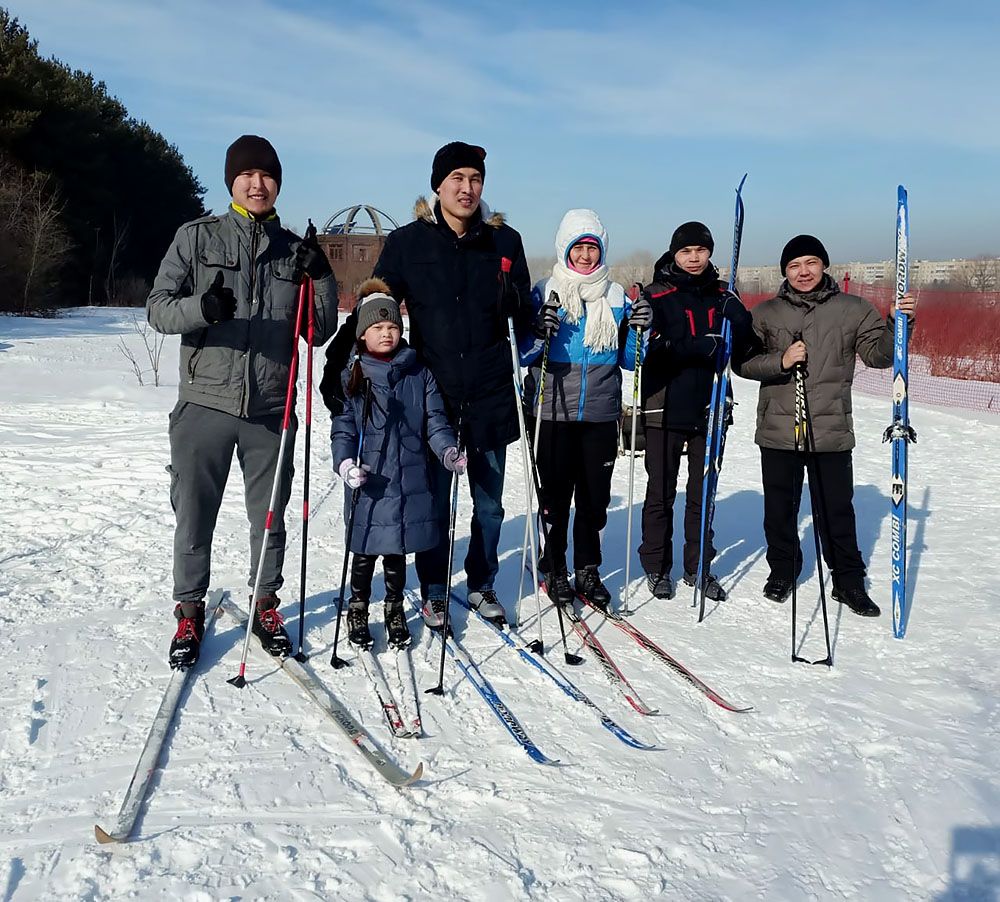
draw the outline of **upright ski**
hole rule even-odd
[[[385,755],[364,728],[343,704],[315,676],[293,657],[283,658],[272,658],[290,678],[302,688],[306,695],[325,715],[329,717],[344,734],[352,745],[385,780],[397,788],[411,784],[422,776],[423,770],[422,762],[411,774],[407,772]],[[224,611],[238,621],[242,627],[246,626],[247,612],[226,598],[222,605]]]
[[[444,637],[443,631],[430,631],[435,639],[445,643],[445,648],[469,682],[486,702],[504,727],[532,760],[543,765],[557,765],[558,761],[547,757],[530,738],[524,728],[503,701],[492,685],[481,672],[476,664],[453,636]],[[407,594],[416,610],[420,610],[421,603],[419,597],[408,590]]]
[[[174,716],[191,673],[190,669],[173,670],[152,724],[115,822],[109,832],[95,824],[95,835],[98,842],[103,844],[128,841],[157,764]],[[208,636],[218,614],[223,597],[223,589],[210,592],[206,603],[204,640]]]
[[[461,604],[469,610],[474,612],[478,619],[501,638],[505,645],[517,652],[521,659],[549,678],[569,697],[594,711],[602,726],[627,745],[640,750],[656,750],[655,746],[642,742],[617,723],[601,709],[574,683],[553,664],[542,656],[532,653],[530,644],[526,642],[517,629],[509,626],[506,631],[493,622],[483,617],[462,599],[453,596]]]
[[[916,443],[916,433],[909,424],[908,403],[908,358],[909,318],[905,315],[896,315],[894,325],[893,375],[892,388],[892,423],[884,433],[883,442],[891,442],[892,456],[891,491],[891,558],[893,629],[895,638],[904,639],[909,615],[906,581],[907,489],[907,460],[909,443]],[[908,263],[909,220],[907,192],[901,184],[897,190],[896,245],[896,302],[908,291],[909,268]]]
[[[695,583],[694,602],[699,609],[699,623],[704,619],[705,611],[704,579],[706,574],[705,559],[705,549],[714,519],[715,501],[724,452],[726,435],[731,412],[728,396],[731,377],[731,365],[732,343],[731,324],[727,318],[722,318],[722,341],[718,353],[708,414],[702,495],[698,566]],[[744,174],[736,190],[733,248],[728,286],[730,291],[735,291],[744,218],[744,206],[741,193],[748,174]]]
[[[696,676],[685,666],[627,620],[614,611],[600,609],[588,603],[591,608],[602,615],[615,626],[635,641],[640,647],[644,648],[697,689],[711,701],[723,709],[735,713],[746,713],[753,710],[753,706],[741,706],[731,702]]]

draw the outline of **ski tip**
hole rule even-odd
[[[113,836],[109,834],[99,825],[95,824],[94,827],[95,837],[98,843],[103,844],[111,844],[121,842],[123,838]]]
[[[420,761],[414,771],[409,775],[408,775],[404,781],[398,784],[400,786],[410,786],[422,778],[423,774],[423,763]]]

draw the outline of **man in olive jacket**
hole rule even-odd
[[[431,175],[432,202],[419,198],[412,222],[390,233],[373,273],[388,283],[395,298],[406,304],[409,321],[409,342],[435,377],[468,456],[468,481],[473,503],[471,532],[465,563],[469,603],[491,620],[504,615],[492,587],[498,571],[498,546],[504,515],[502,500],[507,445],[518,438],[511,346],[508,337],[508,317],[532,316],[530,279],[520,235],[482,202],[486,151],[481,147],[457,141],[442,146],[434,156]],[[447,591],[450,474],[435,460],[430,465],[442,540],[438,548],[416,554],[416,567],[427,624],[433,628],[441,625]],[[333,372],[346,364],[354,333],[353,314],[326,353]],[[339,384],[325,379],[325,398],[335,413],[339,406]]]
[[[291,359],[300,282],[304,273],[315,280],[315,341],[322,345],[334,331],[337,318],[337,287],[328,263],[314,239],[302,240],[282,227],[273,207],[281,185],[281,166],[272,144],[260,137],[246,134],[229,146],[224,177],[234,200],[225,214],[206,216],[182,225],[162,262],[147,302],[148,321],[157,332],[181,335],[179,399],[169,418],[171,501],[175,514],[173,593],[178,627],[170,647],[169,664],[178,669],[195,664],[204,627],[204,597],[209,586],[211,546],[217,517],[235,449],[243,474],[251,553],[249,585],[253,586],[275,472]],[[292,452],[286,452],[252,629],[272,654],[287,655],[291,647],[277,610],[285,543],[283,512],[292,487]]]
[[[797,528],[804,467],[808,474],[824,558],[833,576],[833,597],[863,616],[879,616],[880,610],[865,591],[866,568],[858,546],[854,511],[852,451],[855,445],[851,390],[857,355],[867,367],[886,368],[892,364],[893,316],[887,322],[865,298],[842,293],[828,272],[829,258],[824,245],[814,236],[800,235],[787,242],[780,259],[784,280],[775,297],[752,309],[754,328],[763,345],[763,352],[736,367],[741,376],[761,381],[755,440],[760,447],[764,501],[764,526],[770,575],[763,590],[766,598],[783,603],[802,567]],[[811,432],[804,451],[795,449],[795,366],[804,366]],[[897,308],[912,318],[917,301],[906,294]]]

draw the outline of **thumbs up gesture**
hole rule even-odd
[[[237,303],[235,296],[231,288],[224,285],[224,273],[220,270],[216,274],[214,281],[206,292],[201,297],[202,314],[209,324],[213,324],[234,319]]]

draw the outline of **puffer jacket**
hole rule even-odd
[[[162,262],[146,304],[148,321],[157,332],[181,335],[179,399],[242,417],[281,413],[285,404],[299,291],[295,276],[294,256],[301,239],[282,227],[276,215],[264,221],[253,219],[234,205],[225,214],[204,217],[182,225]],[[331,275],[315,283],[315,344],[324,344],[336,329],[338,296],[335,278]],[[237,300],[235,318],[210,325],[202,314],[201,299],[220,271]]]
[[[390,233],[373,273],[387,282],[397,300],[405,303],[409,317],[409,341],[435,377],[453,420],[462,419],[463,444],[472,451],[490,451],[504,446],[519,437],[514,396],[512,355],[507,318],[527,315],[530,310],[530,282],[520,234],[505,223],[502,215],[481,211],[465,235],[459,238],[443,220],[438,203],[432,208],[422,197],[416,204],[414,221]],[[510,273],[503,274],[503,259],[510,261]]]
[[[734,366],[744,359],[754,346],[751,316],[736,296],[727,302],[728,285],[718,279],[718,271],[712,263],[699,275],[688,274],[674,264],[672,255],[668,252],[656,262],[653,281],[645,289],[654,313],[648,354],[643,371],[642,397],[643,421],[646,426],[688,432],[705,431],[717,363],[716,342],[705,336],[721,334],[723,322],[722,311],[725,301],[732,329],[732,358]]]
[[[457,446],[457,439],[446,414],[443,399],[429,370],[420,363],[415,352],[403,340],[395,355],[388,362],[364,354],[360,357],[364,375],[371,379],[372,401],[368,420],[365,425],[361,462],[371,470],[359,494],[350,551],[362,554],[404,554],[436,548],[440,540],[439,529],[429,478],[428,446],[440,460],[448,448]],[[342,412],[334,418],[331,432],[333,465],[336,472],[345,459],[356,459],[365,401],[362,391],[348,399]],[[345,486],[345,522],[349,513],[353,490]],[[348,380],[349,368],[344,372],[344,386]]]
[[[795,392],[793,373],[782,370],[781,359],[786,349],[800,336],[808,349],[806,388],[815,451],[832,452],[851,450],[855,445],[851,390],[857,356],[870,368],[886,368],[892,364],[893,340],[892,316],[887,323],[867,299],[843,293],[827,273],[816,290],[802,295],[783,282],[776,296],[752,309],[754,328],[763,345],[763,351],[735,368],[740,375],[762,382],[759,394],[755,440],[761,447],[795,451],[794,430]]]

